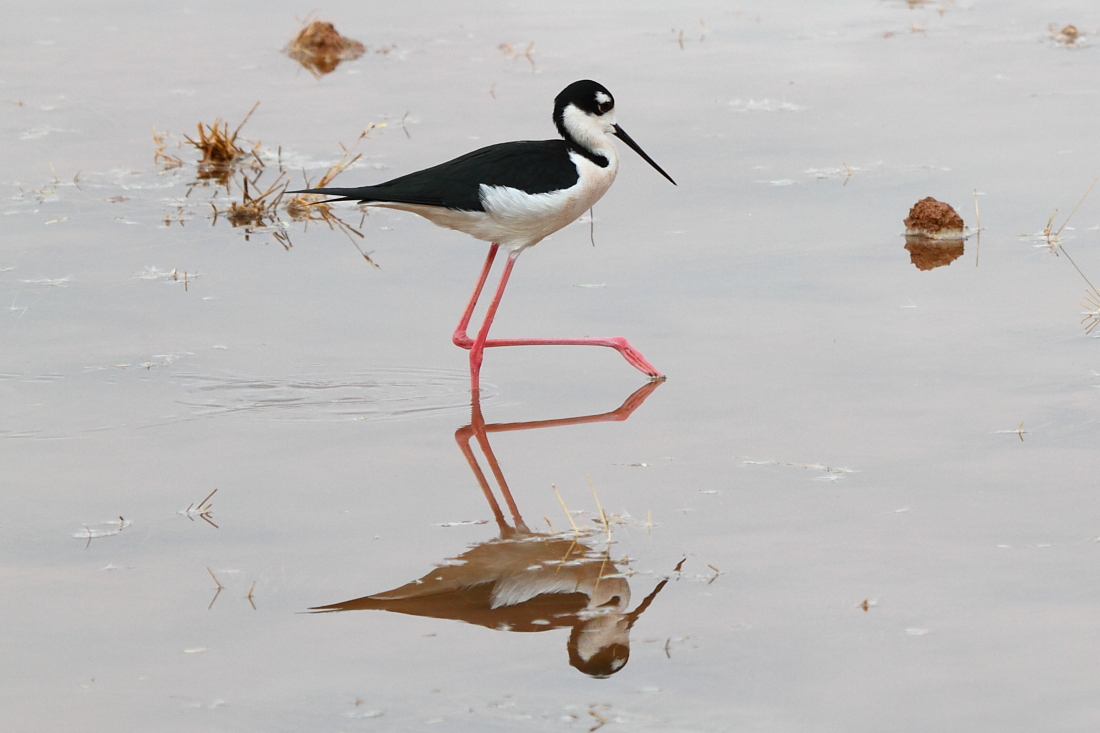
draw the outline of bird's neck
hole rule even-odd
[[[604,149],[599,151],[593,150],[570,139],[566,138],[569,149],[584,157],[601,168],[606,168],[616,160],[617,156],[616,152],[613,146],[609,145]]]
[[[573,106],[569,106],[562,112],[557,126],[569,147],[601,168],[605,168],[617,162],[617,151],[599,122]]]

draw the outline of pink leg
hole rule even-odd
[[[496,251],[494,245],[483,269],[478,285],[454,338],[455,344],[470,349],[471,381],[473,390],[478,391],[480,367],[483,361],[483,349],[490,347],[540,345],[581,345],[602,346],[616,349],[630,364],[652,378],[663,378],[659,371],[648,362],[641,353],[632,347],[626,339],[620,337],[557,339],[497,339],[489,340],[487,336],[513,268],[516,255],[511,253],[508,258],[494,297],[489,306],[477,338],[469,346],[465,345],[469,340],[465,333],[474,304],[482,289]]]
[[[663,379],[663,375],[638,351],[623,337],[592,337],[588,338],[503,339],[485,340],[484,348],[494,347],[535,345],[578,345],[601,346],[613,348],[619,352],[630,364],[648,376],[655,379],[659,378]]]
[[[500,245],[493,243],[490,248],[487,257],[476,286],[464,313],[453,335],[453,342],[458,346],[465,349],[470,349],[474,342],[467,334],[468,325],[473,312],[484,286]]]
[[[488,332],[490,328],[515,262],[515,254],[511,253],[508,257],[496,292],[493,299],[489,305],[477,338],[470,347],[470,358],[471,380],[473,392],[479,391],[479,374],[483,359],[483,350],[486,344]]]

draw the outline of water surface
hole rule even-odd
[[[0,728],[15,730],[422,730],[993,730],[1093,730],[1100,721],[1097,450],[1100,367],[1086,281],[1100,283],[1100,191],[1087,196],[1054,242],[1042,233],[1053,211],[1056,231],[1100,172],[1096,122],[1100,109],[1095,7],[1080,1],[1049,7],[1021,2],[700,4],[679,9],[663,3],[326,5],[322,15],[368,50],[319,80],[281,52],[309,8],[278,2],[258,10],[203,2],[161,7],[53,2],[8,10],[0,55],[3,240],[0,246],[0,618]],[[261,144],[268,182],[278,166],[315,180],[373,122],[341,184],[373,183],[499,140],[549,138],[552,97],[574,79],[597,78],[615,93],[621,124],[680,184],[674,188],[625,148],[618,181],[594,213],[521,256],[493,332],[502,336],[626,335],[670,379],[637,397],[646,380],[609,349],[495,349],[486,356],[480,412],[471,410],[464,353],[449,338],[485,254],[482,245],[406,214],[342,209],[377,270],[337,230],[286,220],[291,246],[212,217],[230,198],[196,181],[195,153],[176,144],[219,116],[234,125],[259,101],[241,136]],[[492,571],[558,567],[545,552],[569,541],[560,558],[588,591],[571,612],[540,607],[523,618],[373,610],[312,614],[309,609],[382,594],[492,552]],[[976,235],[949,265],[919,270],[901,237],[910,205],[929,194],[954,205]],[[576,655],[629,643],[629,660],[598,679],[574,663]],[[153,126],[184,165],[169,171],[154,161]],[[1071,22],[1084,33],[1071,48],[1050,35]],[[598,597],[618,616],[576,615]],[[496,613],[490,596],[461,601]],[[552,484],[582,531],[575,536]],[[595,498],[612,523],[609,543]]]

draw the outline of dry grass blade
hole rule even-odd
[[[332,23],[315,20],[310,22],[307,17],[307,21],[285,49],[287,54],[318,78],[333,71],[342,61],[356,59],[363,55],[366,49],[362,43],[339,34]]]
[[[354,238],[365,239],[365,235],[338,217],[330,205],[323,200],[319,194],[296,194],[289,198],[285,206],[286,213],[294,220],[302,222],[319,221],[325,223],[330,229],[342,231],[354,245],[366,262],[377,269],[379,265],[372,260],[368,253],[364,252]],[[350,149],[341,144],[344,154],[341,160],[330,166],[314,186],[303,173],[306,188],[322,188],[328,186],[337,176],[362,157],[362,153],[354,153],[355,146],[377,126],[372,123],[361,134]]]
[[[316,185],[319,188],[328,186],[334,179],[348,167],[362,157],[361,153],[357,154],[353,157],[349,157],[352,151],[346,151],[344,158],[331,166],[322,176]]]
[[[218,525],[212,521],[212,505],[209,501],[217,491],[215,487],[203,500],[196,504],[191,504],[184,510],[177,513],[186,517],[194,522],[194,517],[198,516],[209,524],[217,529]]]
[[[1070,263],[1087,285],[1087,290],[1081,305],[1085,308],[1084,317],[1082,321],[1088,336],[1100,325],[1100,291],[1077,264],[1059,240],[1059,236],[1099,180],[1095,178],[1083,195],[1058,229],[1053,231],[1053,221],[1058,212],[1055,210],[1043,231],[1049,249],[1056,254],[1060,252]]]
[[[1054,245],[1052,238],[1057,236],[1052,230],[1052,224],[1059,210],[1055,209],[1044,228],[1043,233],[1047,241],[1047,244],[1053,247]]]
[[[183,163],[179,157],[167,154],[164,150],[166,135],[158,134],[156,126],[153,126],[153,139],[157,149],[154,158],[154,165],[163,164],[166,171],[181,167]]]
[[[217,578],[213,571],[208,566],[206,569],[213,579],[214,579],[217,586],[216,592],[211,600],[207,610],[210,610],[216,601],[222,591],[224,587]]]
[[[215,581],[218,590],[224,589],[224,587],[217,578],[209,566],[206,567],[206,568],[211,576]]]
[[[573,529],[574,533],[579,534],[580,531],[575,522],[555,484],[552,483],[551,486],[561,505]]]
[[[1100,292],[1060,243],[1058,248],[1086,283],[1087,289],[1081,306],[1085,308],[1084,317],[1081,322],[1085,327],[1087,335],[1091,335],[1092,331],[1100,324]]]
[[[1054,234],[1056,238],[1068,223],[1069,219],[1070,220],[1087,197],[1099,179],[1094,179],[1086,191],[1062,224]]]
[[[498,49],[511,60],[515,60],[519,58],[519,53],[514,42],[506,42],[498,45]],[[527,46],[523,52],[523,56],[530,64],[532,73],[537,72],[537,66],[533,57],[534,41],[531,41]],[[495,99],[495,95],[491,87],[490,92],[491,96]]]
[[[320,188],[327,187],[336,177],[361,158],[363,154],[354,152],[357,144],[379,125],[372,123],[362,131],[354,144],[349,148],[340,143],[339,144],[344,153],[341,159],[328,168],[316,184],[312,184],[307,176],[303,175],[306,188]],[[312,216],[318,212],[331,209],[322,199],[320,194],[297,194],[288,201],[286,208],[289,215],[296,221],[303,221],[323,219],[323,216]]]
[[[1082,307],[1086,308],[1082,322],[1085,327],[1086,335],[1091,335],[1093,330],[1100,324],[1100,294],[1093,289],[1091,292],[1087,292],[1082,303]]]
[[[1058,209],[1055,209],[1044,228],[1043,233],[1048,245],[1052,250],[1059,245],[1058,240],[1059,236],[1070,220],[1087,197],[1099,179],[1094,180],[1057,230],[1053,230],[1053,223],[1058,213]]]
[[[599,500],[596,489],[590,475],[585,476],[588,481],[598,509],[601,519],[606,531],[608,540],[610,543],[612,536],[610,524]]]

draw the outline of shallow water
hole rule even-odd
[[[0,156],[4,197],[0,257],[0,619],[0,728],[114,730],[595,730],[1093,730],[1099,721],[1100,497],[1096,492],[1100,356],[1087,313],[1088,280],[1100,284],[1100,191],[1086,197],[1052,246],[1042,229],[1060,227],[1100,171],[1097,10],[1080,0],[1049,8],[1023,2],[699,4],[680,11],[662,3],[403,5],[329,4],[322,13],[368,52],[318,80],[280,52],[307,8],[269,2],[261,13],[210,2],[177,7],[52,3],[9,9],[0,47]],[[195,182],[195,153],[175,144],[218,116],[234,125],[260,100],[242,132],[269,162],[316,179],[371,122],[360,159],[337,183],[355,186],[420,168],[489,142],[551,136],[550,100],[567,82],[591,76],[615,92],[621,125],[679,182],[675,189],[625,148],[618,181],[588,222],[574,224],[520,257],[494,335],[624,335],[670,378],[654,388],[609,349],[491,349],[483,367],[482,425],[470,408],[465,355],[449,338],[485,254],[482,245],[407,214],[340,209],[378,269],[328,226],[288,222],[291,247],[211,216],[228,198]],[[601,680],[572,666],[583,618],[541,608],[521,621],[440,610],[308,612],[431,578],[432,567],[546,572],[563,537],[588,549],[561,554],[570,571],[616,584],[618,620],[630,618],[629,661]],[[976,235],[948,266],[918,270],[901,235],[910,205],[929,194],[954,205]],[[492,468],[506,479],[530,534],[501,533],[483,478],[507,527],[516,525]],[[169,172],[154,162],[154,125],[185,165]],[[1073,22],[1085,33],[1078,47],[1061,46],[1047,31]],[[552,485],[583,528],[576,538]],[[611,543],[601,528],[596,498],[611,520]]]

